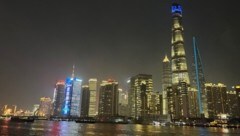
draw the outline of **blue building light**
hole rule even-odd
[[[177,4],[173,4],[172,7],[172,13],[178,13],[182,14],[182,9],[181,5]]]
[[[66,115],[67,115],[71,112],[70,111],[71,98],[72,92],[73,80],[71,78],[67,78],[66,81],[65,95],[65,99],[64,106],[62,110],[63,110],[63,114]]]
[[[75,78],[75,81],[82,82],[82,80],[77,78]]]

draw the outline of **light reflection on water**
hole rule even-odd
[[[83,136],[87,135],[108,136],[124,136],[128,135],[133,136],[137,135],[138,136],[154,135],[169,136],[209,136],[207,135],[216,136],[225,136],[240,135],[240,129],[215,128],[188,127],[184,127],[176,126],[171,127],[146,125],[132,124],[103,124],[99,123],[93,124],[83,124],[79,123],[62,121],[63,122],[49,121],[36,121],[33,123],[24,123],[8,122],[0,121],[0,135],[6,135],[26,136],[30,135],[39,136]]]

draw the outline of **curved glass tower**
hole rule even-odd
[[[189,116],[188,90],[190,83],[189,76],[187,68],[187,64],[184,46],[184,42],[183,33],[184,30],[182,24],[182,6],[176,3],[172,3],[172,19],[173,23],[172,28],[172,38],[171,45],[172,43],[171,50],[171,58],[172,78],[172,86],[173,94],[175,94],[174,98],[176,98],[173,103],[175,103],[174,107],[175,107],[173,112],[174,116],[174,118],[188,118]]]
[[[182,20],[182,9],[181,5],[174,3],[172,5],[172,17],[173,21],[172,32],[172,41],[171,54],[172,60],[171,58],[172,66],[172,85],[178,85],[180,81],[181,82],[186,82],[188,86],[190,84],[189,77],[187,69],[187,65],[185,52],[184,45],[183,31]]]

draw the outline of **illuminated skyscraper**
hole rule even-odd
[[[39,109],[38,116],[50,117],[51,109],[51,99],[48,97],[43,97],[41,98],[40,99],[40,104]]]
[[[54,116],[58,116],[58,117],[62,116],[62,109],[64,105],[65,93],[65,82],[63,80],[59,80],[59,82],[58,80],[55,86],[54,94],[52,104],[53,102],[53,111],[52,115]]]
[[[172,17],[173,21],[172,30],[172,36],[171,57],[171,61],[172,69],[171,67],[172,73],[172,89],[174,93],[177,93],[177,99],[173,100],[179,105],[174,106],[175,108],[174,118],[187,118],[189,115],[188,94],[188,90],[190,83],[189,77],[185,52],[184,45],[183,31],[182,20],[182,6],[176,3],[172,3]]]
[[[98,115],[101,117],[109,117],[118,115],[118,105],[119,101],[118,82],[111,80],[107,80],[109,81],[102,81],[101,86],[100,84],[99,101],[99,106]]]
[[[196,88],[191,88],[188,90],[188,94],[189,110],[189,117],[193,118],[200,117],[199,107],[198,103],[197,99],[198,101],[198,92]]]
[[[172,79],[171,76],[172,76],[171,73],[171,64],[167,56],[168,55],[166,55],[163,61],[163,69],[162,84],[162,109],[163,109],[162,113],[163,115],[167,115],[169,113],[168,110],[168,103],[167,92],[167,88],[171,86]]]
[[[65,98],[63,110],[63,115],[66,117],[80,117],[81,113],[81,106],[82,92],[81,88],[82,82],[80,79],[75,77],[74,72],[74,65],[73,67],[73,71],[72,76],[71,78],[67,78],[65,84]]]
[[[228,109],[229,107],[228,112],[230,117],[232,117],[236,118],[240,117],[239,110],[238,100],[237,91],[235,90],[228,90],[227,93],[227,97]]]
[[[151,113],[151,109],[156,107],[151,107],[154,105],[150,102],[152,102],[152,98],[153,86],[152,75],[140,74],[133,77],[131,77],[130,82],[129,100],[128,102],[129,104],[130,116],[137,120],[145,120]]]
[[[89,88],[90,94],[89,109],[89,116],[92,117],[96,116],[97,112],[97,103],[98,105],[97,96],[97,79],[93,78],[91,79],[89,79]]]
[[[236,92],[237,98],[238,107],[240,107],[240,85],[237,85],[234,87]],[[237,112],[238,114],[239,119],[240,117],[240,108],[238,108]]]
[[[205,86],[205,90],[207,95],[208,111],[208,115],[205,117],[210,118],[217,118],[215,117],[219,115],[217,114],[228,114],[227,94],[227,89],[226,85],[219,83],[218,84],[206,83]]]

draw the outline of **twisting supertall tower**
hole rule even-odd
[[[174,91],[176,95],[175,97],[177,98],[174,103],[177,104],[173,107],[175,107],[174,112],[174,118],[186,118],[189,116],[188,95],[188,90],[190,83],[189,76],[187,68],[186,55],[185,56],[184,41],[183,35],[182,16],[182,6],[176,3],[172,3],[172,18],[173,22],[172,29],[172,39],[171,54],[172,74],[172,87],[173,93]]]

